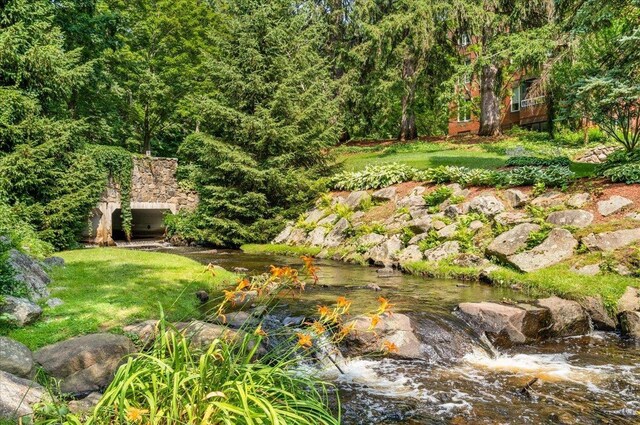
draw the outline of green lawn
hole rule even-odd
[[[337,163],[341,165],[345,170],[354,171],[360,170],[371,164],[382,164],[396,162],[405,164],[418,169],[425,169],[445,165],[462,166],[470,168],[497,169],[504,166],[509,155],[523,149],[531,155],[548,156],[562,155],[571,157],[581,150],[583,146],[565,146],[556,142],[541,140],[532,141],[515,137],[489,143],[474,143],[441,141],[435,142],[425,142],[425,141],[398,143],[388,146],[356,147],[343,147],[335,150]],[[595,168],[594,164],[583,164],[573,163],[571,169],[580,177],[591,176]]]
[[[111,248],[97,248],[63,252],[58,254],[66,260],[66,266],[52,271],[53,282],[50,287],[53,296],[63,300],[64,304],[54,309],[44,308],[43,317],[36,323],[21,329],[10,330],[3,332],[33,349],[78,335],[107,330],[116,330],[123,325],[142,319],[158,318],[160,303],[169,321],[175,321],[199,316],[198,302],[193,293],[199,289],[212,290],[225,282],[233,282],[235,274],[217,269],[214,276],[197,262],[178,255]]]

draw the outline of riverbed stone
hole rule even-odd
[[[350,227],[350,223],[347,219],[343,217],[335,224],[331,230],[326,236],[324,242],[324,247],[336,247],[340,245],[344,241],[345,237],[345,231]]]
[[[471,200],[469,207],[470,211],[474,211],[482,214],[489,217],[493,217],[505,210],[505,207],[503,203],[493,195],[482,195],[484,196],[479,196]]]
[[[486,249],[487,255],[496,257],[502,260],[506,260],[508,256],[516,254],[519,250],[523,249],[526,245],[529,235],[540,230],[540,226],[536,224],[524,223],[516,226],[508,231],[501,234],[492,241]]]
[[[627,286],[626,290],[618,301],[617,306],[617,312],[630,311],[640,311],[640,290],[634,287]]]
[[[30,380],[19,377],[4,371],[0,371],[0,419],[9,420],[16,420],[23,417],[32,415],[33,411],[32,406],[47,399],[46,390],[40,385]]]
[[[508,204],[513,208],[519,208],[525,206],[529,200],[529,196],[520,190],[516,189],[507,189],[504,193],[506,199]]]
[[[597,206],[598,212],[603,216],[608,216],[616,213],[625,209],[634,204],[632,200],[618,195],[613,195],[610,199],[603,201],[598,201]]]
[[[19,327],[23,327],[36,321],[42,315],[42,308],[36,304],[27,299],[10,296],[5,296],[1,305],[0,303],[0,312],[10,316],[10,321],[15,325]]]
[[[437,232],[440,238],[447,239],[451,238],[455,235],[457,228],[457,223],[453,223],[449,225],[448,225],[441,229]]]
[[[396,187],[390,186],[392,187],[383,188],[373,192],[372,196],[374,200],[385,201],[392,201],[396,199],[397,195],[397,191]]]
[[[563,194],[558,192],[547,192],[535,198],[531,202],[531,204],[537,207],[546,208],[550,208],[559,206],[563,205],[567,197]]]
[[[557,226],[570,226],[580,228],[588,227],[593,221],[594,217],[592,213],[587,211],[577,209],[575,210],[568,210],[552,212],[547,218],[547,222]]]
[[[634,311],[625,311],[619,314],[619,319],[621,330],[622,335],[626,337],[635,339],[640,341],[640,312]]]
[[[381,316],[375,327],[371,328],[372,322],[371,316],[365,315],[357,316],[344,325],[353,329],[347,336],[344,341],[344,347],[348,355],[355,356],[378,353],[384,351],[384,342],[394,343],[398,350],[387,354],[396,357],[410,359],[417,359],[421,357],[421,343],[414,333],[414,329],[409,317],[403,314],[398,313],[390,314],[386,313]]]
[[[15,273],[14,279],[18,282],[23,283],[27,288],[30,299],[36,301],[43,298],[48,298],[50,293],[47,287],[51,280],[39,262],[15,249],[10,249],[7,261],[10,266],[14,269]]]
[[[358,240],[358,244],[364,246],[374,246],[379,244],[383,242],[386,238],[385,236],[380,234],[374,233],[370,233],[360,237]]]
[[[609,316],[601,296],[590,296],[582,299],[580,303],[591,319],[594,329],[604,331],[614,331],[616,328],[616,322],[613,318]]]
[[[417,245],[410,245],[398,253],[398,261],[400,265],[413,262],[419,261],[423,259],[423,254],[420,249]]]
[[[529,272],[548,267],[570,258],[574,255],[574,251],[578,244],[578,242],[568,230],[558,228],[554,228],[549,234],[545,241],[533,249],[508,257],[507,261],[518,268],[520,271]]]
[[[367,191],[361,190],[363,191],[355,191],[350,193],[345,200],[344,203],[352,209],[355,210],[359,208],[363,202],[367,202],[367,201],[371,200],[371,195]]]
[[[526,223],[530,223],[533,221],[532,217],[528,214],[524,212],[518,211],[510,211],[508,212],[501,213],[494,217],[495,222],[505,226],[509,226]]]
[[[329,231],[328,229],[322,226],[318,226],[310,232],[307,238],[307,243],[312,246],[323,246],[324,242],[326,236]]]
[[[477,303],[460,303],[456,310],[456,314],[468,323],[477,332],[486,334],[490,341],[498,346],[507,347],[516,344],[523,344],[539,340],[546,337],[546,331],[551,323],[551,316],[549,310],[525,304],[513,306],[489,302],[481,302]]]
[[[640,228],[634,229],[627,229],[601,233],[597,234],[592,233],[583,238],[582,241],[585,247],[592,251],[598,251],[609,252],[627,246],[636,242],[640,241]]]
[[[216,340],[223,339],[230,342],[234,342],[238,340],[240,333],[225,326],[213,324],[197,320],[194,320],[190,322],[179,322],[175,324],[175,328],[187,338],[189,339],[191,346],[197,348],[205,350]]]
[[[435,248],[429,249],[424,252],[424,256],[427,261],[438,262],[449,257],[460,253],[460,244],[456,241],[448,241]]]
[[[286,242],[291,234],[294,228],[293,225],[289,224],[274,238],[273,243],[277,244],[281,244]]]
[[[589,317],[585,311],[578,302],[567,300],[555,296],[538,300],[536,305],[546,308],[550,311],[552,320],[552,326],[551,330],[554,336],[562,337],[584,335],[590,333],[590,326]]]
[[[131,341],[124,336],[105,333],[100,333],[81,336],[44,347],[35,353],[34,358],[50,376],[61,380],[60,390],[64,393],[81,393],[99,390],[110,383],[116,370],[123,361],[126,356],[135,352],[135,347]]]
[[[4,336],[0,336],[0,370],[10,373],[19,377],[26,378],[31,376],[34,366],[33,356],[31,352],[24,344]]]
[[[396,254],[403,248],[402,243],[398,236],[394,235],[386,240],[382,243],[370,249],[366,255],[368,261],[375,265],[389,267],[395,263],[396,259]]]
[[[590,200],[590,198],[591,198],[589,193],[579,193],[572,195],[566,202],[568,206],[575,208],[581,208],[587,204]]]

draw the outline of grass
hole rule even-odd
[[[319,254],[323,249],[319,247],[301,246],[292,246],[284,244],[247,244],[242,246],[241,245],[241,250],[249,254],[269,254],[291,256],[300,256],[304,255],[315,256]]]
[[[404,143],[397,143],[389,146],[349,147],[343,147],[335,150],[337,161],[345,170],[352,171],[362,170],[368,165],[375,164],[377,165],[396,162],[408,165],[417,169],[426,169],[445,165],[462,166],[470,168],[491,169],[497,169],[505,166],[508,155],[519,149],[527,150],[527,155],[548,156],[554,156],[563,155],[571,157],[581,150],[585,146],[564,145],[555,141],[550,141],[537,137],[532,140],[525,137],[510,137],[505,139],[489,143],[473,143],[441,141],[437,142],[428,142],[420,141]],[[579,177],[593,176],[595,169],[595,164],[572,163],[570,168]]]
[[[236,276],[229,272],[217,270],[214,276],[196,261],[178,255],[111,248],[97,248],[63,252],[58,254],[66,260],[66,266],[52,271],[53,282],[50,286],[52,296],[62,299],[64,304],[54,309],[45,308],[42,318],[34,324],[24,328],[0,331],[23,343],[33,350],[77,335],[105,331],[117,331],[119,327],[139,320],[159,318],[159,303],[163,308],[168,320],[175,321],[201,316],[194,292],[200,289],[212,290],[225,282],[232,282]]]

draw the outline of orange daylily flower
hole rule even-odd
[[[322,318],[329,316],[330,312],[330,309],[326,306],[318,306],[318,311]]]
[[[245,278],[246,279],[240,279],[236,288],[236,291],[240,291],[250,286],[250,284],[249,280]]]
[[[267,335],[267,333],[262,329],[261,325],[258,325],[254,332],[254,335],[264,337],[268,336]]]
[[[326,328],[319,322],[315,322],[311,324],[311,329],[312,327],[313,331],[319,335],[324,334],[322,333],[326,332]]]
[[[381,296],[377,299],[380,304],[380,306],[378,310],[379,314],[383,314],[389,312],[393,306],[387,299]]]
[[[396,353],[398,352],[398,348],[396,344],[392,342],[388,341],[384,341],[383,344],[383,349],[388,352],[391,353]]]
[[[342,326],[339,332],[338,333],[339,339],[342,339],[349,335],[354,328],[354,324],[352,323],[347,326]]]
[[[351,301],[348,301],[344,296],[340,296],[339,298],[338,296],[337,303],[338,307],[342,307],[346,309],[344,310],[348,310],[351,305]]]
[[[374,315],[371,319],[371,323],[369,329],[372,330],[376,327],[380,320],[380,316],[378,315]]]
[[[310,348],[313,344],[311,338],[311,336],[306,334],[300,333],[295,333],[298,338],[298,340],[297,345],[301,347],[306,349]]]
[[[146,409],[141,409],[133,407],[128,407],[126,410],[126,416],[127,420],[134,422],[138,422],[142,420],[143,419],[143,415],[148,413],[150,411]]]

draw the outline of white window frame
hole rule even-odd
[[[466,102],[463,104],[458,103],[457,112],[457,122],[462,123],[470,122],[471,120],[471,109],[470,105]],[[461,113],[465,113],[462,116]]]
[[[469,45],[470,44],[470,40],[468,34],[465,32],[464,32],[460,35],[459,40],[459,46],[461,47],[465,47]]]
[[[510,108],[511,112],[519,112],[521,109],[521,85],[518,85],[512,89],[512,93],[510,101],[511,104]],[[515,103],[514,101],[517,97],[517,101]],[[516,106],[516,108],[513,107]]]

